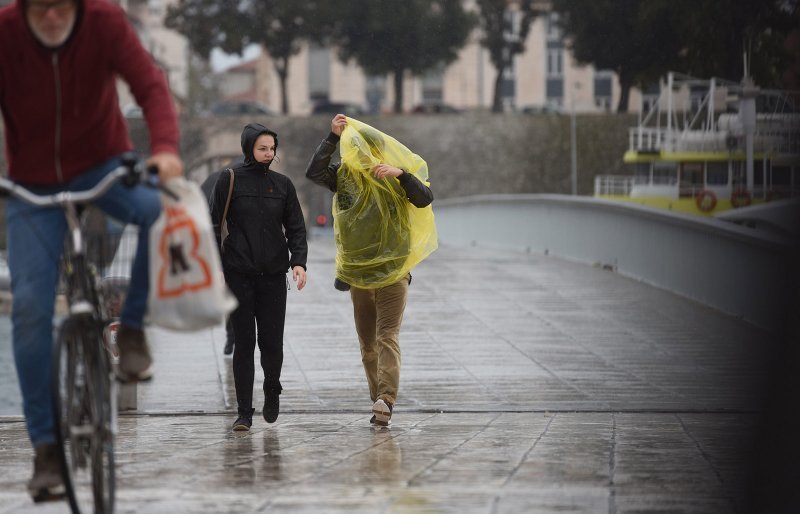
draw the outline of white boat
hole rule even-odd
[[[702,215],[712,215],[726,210],[784,198],[800,197],[800,93],[760,89],[747,79],[739,83],[716,79],[704,80],[670,73],[661,85],[659,97],[640,119],[638,126],[629,130],[629,146],[623,161],[634,169],[632,175],[600,175],[595,178],[594,197],[639,203],[643,205]]]

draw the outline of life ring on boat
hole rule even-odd
[[[703,212],[708,212],[712,211],[716,207],[717,201],[717,197],[712,191],[708,190],[701,190],[695,197],[695,202],[698,209]]]
[[[768,202],[772,201],[779,200],[786,198],[786,194],[781,191],[771,190],[767,193],[766,197],[766,201]]]
[[[752,199],[750,193],[746,190],[741,189],[731,192],[731,203],[734,208],[738,208],[748,206],[752,203]]]

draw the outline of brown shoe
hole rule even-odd
[[[124,325],[120,325],[117,335],[116,342],[120,352],[119,363],[117,367],[117,375],[119,380],[123,382],[136,382],[149,380],[152,376],[152,361],[145,335],[143,330],[134,328]]]
[[[58,449],[57,445],[53,443],[39,445],[35,447],[34,468],[33,475],[27,485],[28,490],[34,502],[54,501],[63,499],[65,495],[65,489],[61,472],[61,463],[58,454]]]

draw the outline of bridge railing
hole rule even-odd
[[[514,249],[555,256],[596,265],[695,300],[768,329],[785,326],[790,314],[787,298],[790,293],[790,279],[798,274],[798,249],[794,240],[717,219],[698,217],[631,204],[591,198],[556,195],[486,195],[435,201],[434,210],[441,244],[464,246],[475,245]]]

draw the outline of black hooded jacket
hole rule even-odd
[[[269,165],[256,162],[253,156],[253,148],[257,138],[263,134],[271,134],[275,139],[277,150],[277,134],[260,124],[252,123],[245,126],[240,139],[245,162],[234,165],[234,188],[227,217],[227,226],[229,234],[224,243],[222,259],[224,270],[247,273],[283,274],[290,268],[299,265],[306,269],[307,253],[306,229],[303,215],[294,186],[288,177],[269,169]],[[223,172],[219,176],[213,191],[211,202],[211,215],[216,236],[220,238],[220,224],[229,190],[230,176],[228,172]]]

